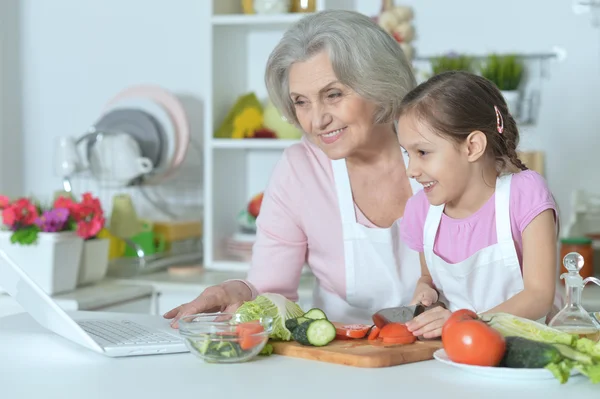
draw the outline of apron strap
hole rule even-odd
[[[345,158],[344,159],[331,160],[336,190],[338,198],[338,202],[340,209],[342,222],[343,224],[356,222],[356,217],[351,187]]]
[[[436,206],[430,205],[426,218],[424,226],[423,239],[423,243],[425,247],[428,247],[432,250],[434,246],[435,240],[440,223],[443,213],[445,205],[444,204]]]
[[[508,174],[497,178],[495,194],[495,207],[497,239],[498,243],[505,242],[512,242],[512,235],[510,213],[510,197],[512,174]]]

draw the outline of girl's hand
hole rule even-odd
[[[434,307],[436,308],[429,309],[405,324],[408,330],[412,332],[414,336],[422,336],[425,338],[433,338],[440,337],[442,332],[442,328],[447,319],[449,318],[452,313],[451,311],[441,306]]]
[[[439,300],[438,292],[429,285],[425,283],[419,283],[415,291],[415,293],[411,302],[411,305],[421,304],[426,307],[431,305]]]

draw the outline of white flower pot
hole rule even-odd
[[[501,95],[502,94],[508,107],[509,111],[515,120],[518,120],[520,111],[520,104],[521,96],[519,91],[515,90],[509,91],[501,91]]]
[[[102,280],[105,276],[107,272],[109,259],[109,246],[110,240],[102,238],[97,238],[85,241],[84,241],[82,254],[78,278],[78,286],[81,286],[89,284]]]
[[[37,243],[30,245],[23,245],[10,242],[11,231],[0,231],[0,247],[23,271],[49,295],[71,291],[76,288],[80,262],[83,246],[83,239],[79,237],[73,232],[47,233],[38,233]]]

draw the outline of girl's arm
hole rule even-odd
[[[487,313],[504,312],[533,320],[537,320],[547,315],[551,311],[555,293],[557,254],[556,226],[554,213],[553,209],[547,209],[534,218],[522,232],[523,248],[523,271],[524,289],[508,300],[486,312]]]
[[[424,312],[410,321],[406,323],[406,327],[416,336],[422,336],[425,338],[433,338],[441,336],[443,326],[446,320],[450,317],[451,313],[448,309],[439,306]],[[422,303],[423,305],[428,306],[436,302],[439,298],[439,294],[435,288],[429,271],[423,253],[420,253],[420,259],[422,275],[418,281],[413,299],[412,304]]]

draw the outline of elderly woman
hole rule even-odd
[[[229,310],[262,292],[276,292],[296,301],[302,266],[307,262],[317,280],[314,292],[314,306],[323,309],[331,320],[343,322],[368,322],[373,312],[382,308],[410,303],[416,283],[420,276],[419,255],[400,242],[398,227],[407,200],[417,188],[412,188],[406,173],[405,160],[396,136],[394,124],[402,97],[416,85],[410,65],[397,42],[368,17],[357,12],[330,10],[305,17],[287,31],[268,59],[265,79],[270,98],[287,119],[296,123],[305,134],[301,142],[286,149],[275,169],[265,193],[257,223],[257,236],[247,280],[230,280],[207,289],[197,298],[166,313],[163,317],[173,319],[172,326],[183,315],[218,310]]]

